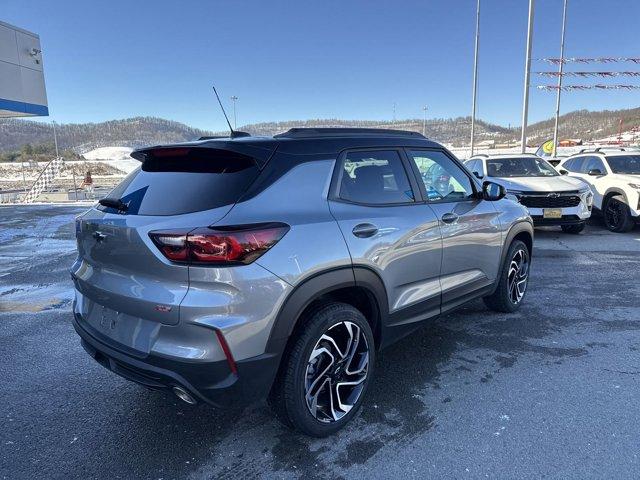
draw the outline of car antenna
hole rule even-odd
[[[250,136],[250,134],[245,132],[239,131],[234,131],[231,125],[228,117],[219,96],[215,87],[216,86],[212,86],[214,92],[218,102],[221,108],[222,112],[229,127],[230,133],[230,138],[245,137]]]

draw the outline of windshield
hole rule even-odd
[[[640,174],[640,154],[636,155],[622,155],[610,156],[606,157],[610,167],[613,173],[622,174]]]
[[[487,175],[491,177],[544,177],[559,176],[558,172],[549,164],[545,160],[534,157],[509,157],[511,158],[489,159],[486,160],[487,166]]]

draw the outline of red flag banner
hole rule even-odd
[[[561,88],[556,85],[539,85],[535,87],[538,89],[544,91],[556,91],[560,89],[564,91],[593,90],[593,89],[602,90],[640,90],[640,85],[615,85],[597,84],[595,85],[563,85]]]
[[[570,57],[568,58],[541,58],[536,60],[558,65],[561,63],[565,64],[570,63],[580,63],[584,64],[597,63],[608,63],[629,62],[637,64],[640,64],[640,57]]]
[[[609,78],[614,77],[640,77],[640,71],[573,71],[560,73],[556,71],[540,71],[535,73],[540,76],[551,77],[557,77],[561,76],[566,77],[580,77],[584,78],[591,77],[605,77]]]

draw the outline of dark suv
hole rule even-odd
[[[237,407],[267,397],[281,420],[309,434],[323,437],[339,429],[356,415],[372,377],[376,351],[416,329],[423,322],[480,296],[491,309],[510,313],[519,307],[526,292],[533,238],[532,222],[525,208],[504,197],[504,188],[491,182],[480,183],[446,149],[416,133],[369,129],[296,129],[268,138],[247,137],[214,139],[141,149],[131,155],[142,163],[108,197],[77,219],[78,257],[71,270],[76,289],[74,325],[88,354],[113,372],[151,388],[171,390],[185,402]],[[439,170],[436,182],[425,172]]]

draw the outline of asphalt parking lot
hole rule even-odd
[[[113,375],[93,361],[83,350],[70,322],[72,291],[67,269],[74,257],[73,216],[86,208],[59,206],[0,207],[0,478],[306,478],[426,478],[638,478],[640,460],[640,228],[626,234],[611,234],[595,220],[581,236],[564,235],[558,230],[537,230],[529,291],[522,310],[512,315],[489,313],[479,301],[434,322],[379,355],[376,377],[360,417],[332,439],[316,440],[292,433],[274,420],[265,404],[242,411],[219,411],[203,405],[189,406],[166,394],[152,392]]]

